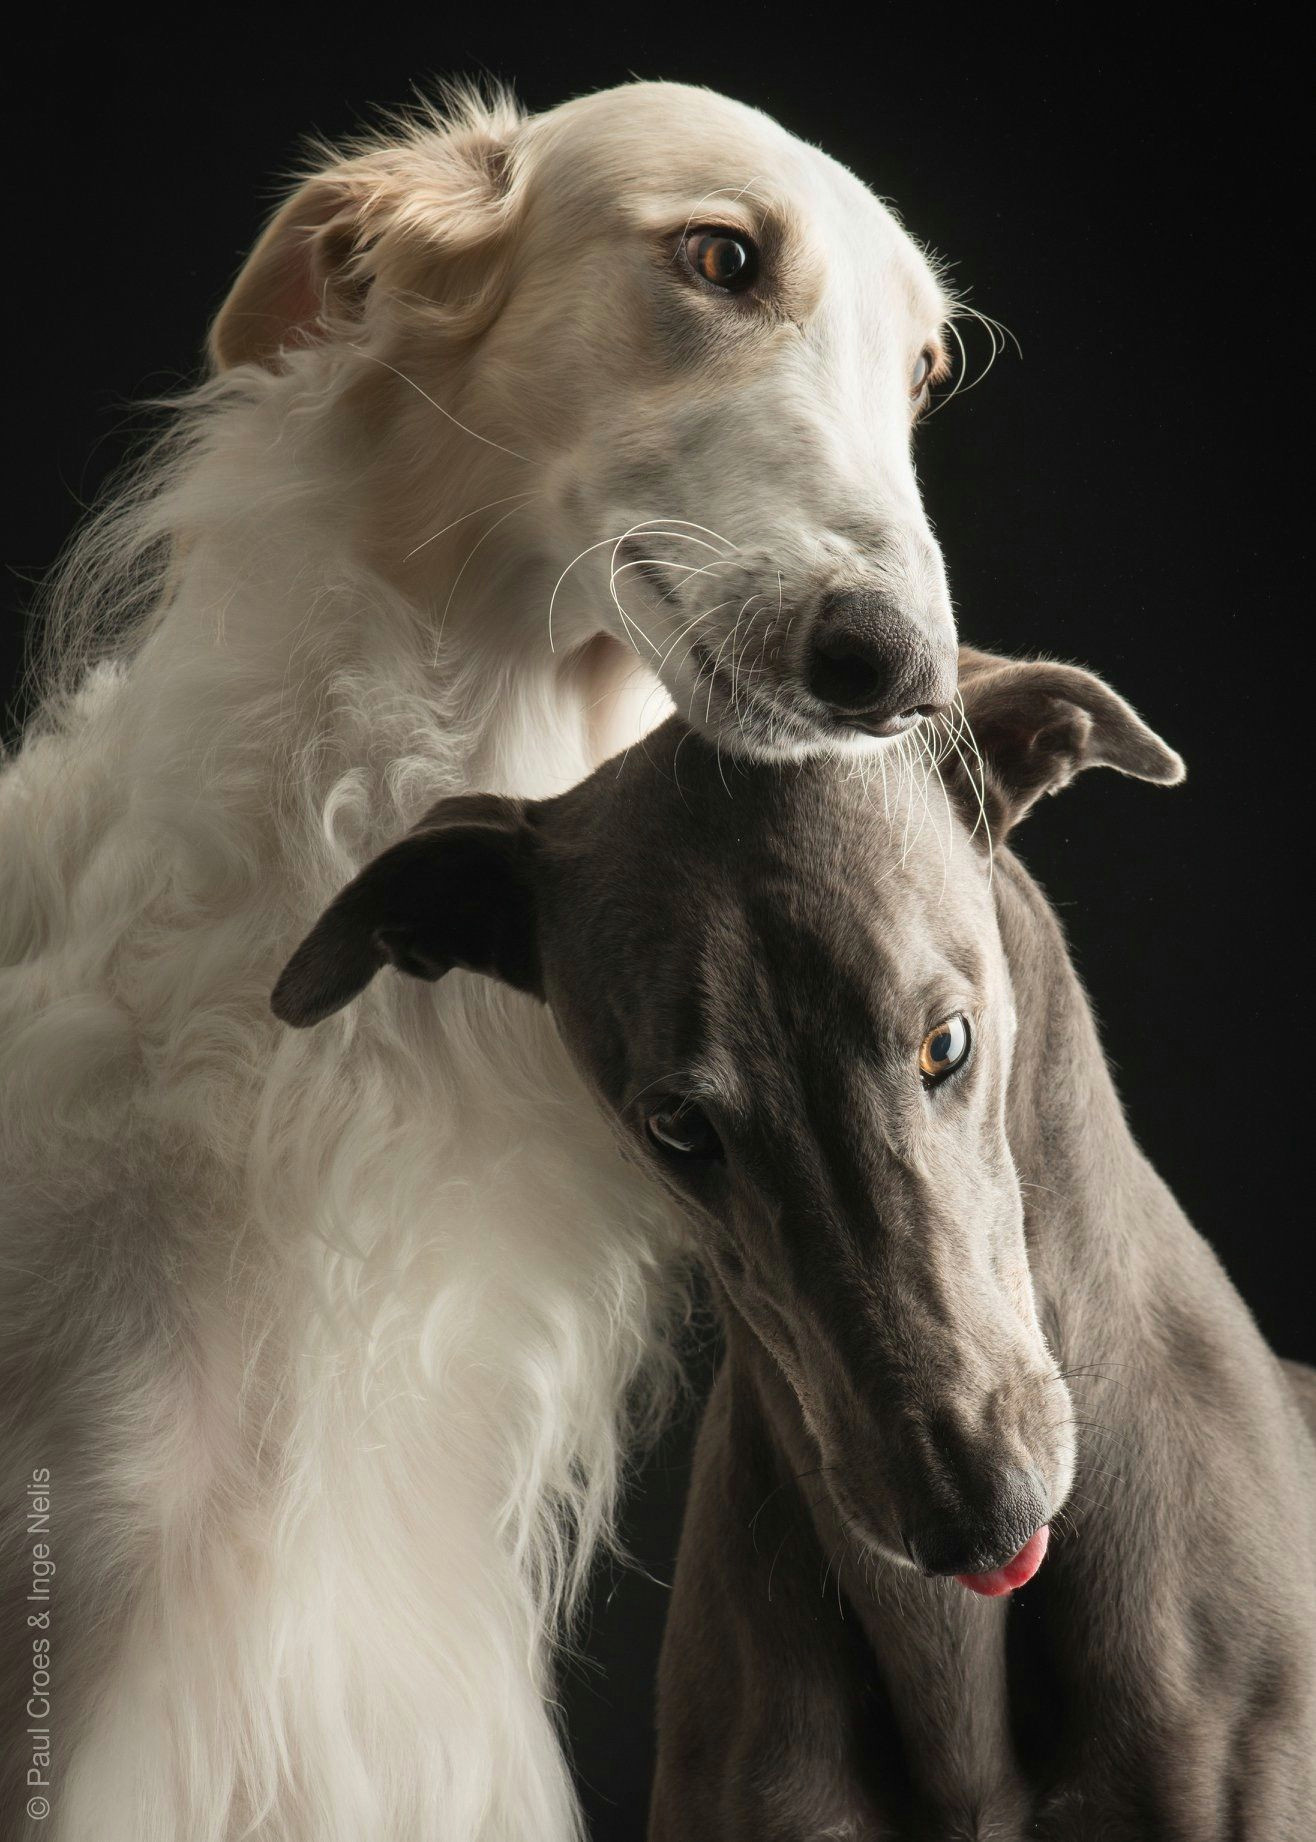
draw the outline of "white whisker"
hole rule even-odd
[[[514,499],[525,499],[536,495],[532,493],[506,495],[491,501],[471,511],[461,514],[406,553],[403,560],[408,561],[460,524],[495,506],[508,503]]]
[[[441,640],[455,593],[473,557],[498,527],[524,507],[527,501],[523,499],[520,503],[514,505],[491,524],[470,548],[450,588],[439,625],[437,638]]]
[[[390,362],[367,351],[358,344],[350,348],[360,356],[386,369],[412,389],[459,430],[474,439],[513,458],[531,465],[540,465],[529,457],[477,432],[462,422],[427,392],[413,379]]]

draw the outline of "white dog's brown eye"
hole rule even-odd
[[[650,1138],[666,1150],[688,1158],[711,1159],[722,1156],[722,1144],[715,1129],[700,1107],[691,1102],[684,1102],[657,1110],[646,1116],[645,1125]]]
[[[685,242],[685,253],[693,271],[705,281],[728,291],[739,291],[751,285],[757,273],[757,252],[752,242],[742,236],[720,231],[701,230],[688,235]]]
[[[971,1040],[968,1019],[962,1014],[957,1014],[934,1027],[924,1038],[919,1051],[919,1068],[925,1085],[933,1085],[962,1065],[968,1056]]]

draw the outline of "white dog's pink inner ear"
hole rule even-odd
[[[490,126],[435,124],[332,166],[307,180],[268,223],[211,328],[208,351],[217,371],[252,362],[271,366],[282,352],[324,335],[336,317],[358,318],[376,272],[401,289],[428,293],[434,259],[444,265],[497,239],[510,178],[511,146]]]
[[[290,346],[317,335],[337,279],[356,250],[360,214],[345,172],[322,175],[303,186],[275,217],[257,243],[212,326],[209,343],[212,362],[220,371],[251,362],[268,365]]]

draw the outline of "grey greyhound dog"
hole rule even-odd
[[[447,800],[338,896],[284,970],[273,1005],[286,1022],[309,1025],[351,1000],[385,963],[428,980],[463,967],[543,999],[624,1143],[681,1204],[725,1318],[726,1353],[703,1423],[663,1656],[654,1842],[803,1842],[803,1838],[1047,1838],[1054,1842],[1298,1842],[1316,1829],[1316,1372],[1276,1360],[1225,1274],[1132,1141],[1054,914],[1004,839],[1035,800],[1094,764],[1165,784],[1182,777],[1179,760],[1101,680],[1074,668],[962,653],[963,723],[943,733],[942,787],[910,772],[881,786],[828,760],[728,765],[674,720],[567,795],[535,805],[494,797]]]

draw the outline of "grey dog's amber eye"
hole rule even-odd
[[[960,1013],[934,1026],[924,1038],[919,1051],[919,1068],[925,1084],[932,1085],[961,1066],[968,1056],[971,1039],[967,1018]]]
[[[716,1131],[701,1108],[689,1101],[658,1110],[646,1116],[645,1127],[651,1139],[666,1150],[690,1158],[709,1159],[719,1157],[722,1152],[721,1142]]]
[[[752,242],[741,236],[719,231],[701,230],[687,235],[684,246],[687,259],[694,272],[704,280],[724,290],[737,291],[751,286],[757,271],[757,252]]]

